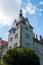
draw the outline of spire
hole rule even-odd
[[[20,19],[23,17],[22,10],[21,8],[20,11],[19,15]]]

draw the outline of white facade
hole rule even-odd
[[[33,28],[29,23],[28,19],[23,17],[22,12],[21,12],[20,16],[20,20],[17,22],[14,23],[14,26],[15,27],[13,27],[9,30],[8,43],[8,48],[15,47],[27,47],[32,49],[35,50],[36,54],[38,54],[39,58],[40,56],[40,61],[41,65],[43,65],[43,42],[41,45],[40,41],[35,38],[34,40],[33,35]],[[16,23],[16,26],[15,24]]]
[[[31,28],[29,23],[27,19],[26,20],[26,21],[21,23],[17,25],[17,29],[15,30],[12,28],[9,32],[8,44],[8,48],[12,46],[13,48],[16,43],[17,43],[17,47],[23,46],[21,47],[28,47],[26,46],[33,48],[33,33],[32,28]],[[16,35],[16,39],[15,37]],[[26,24],[27,23],[29,24]],[[15,31],[15,32],[14,33],[14,31]]]
[[[16,30],[15,32],[13,30],[11,30],[12,31],[12,34],[9,34],[9,38],[8,38],[8,49],[9,47],[14,47],[14,45],[16,45],[17,42],[17,47],[19,47],[20,46],[20,28]],[[15,38],[15,35],[17,35],[18,38]],[[12,39],[10,40],[10,39]],[[11,41],[11,40],[13,40]]]

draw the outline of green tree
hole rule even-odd
[[[18,48],[20,49],[16,48],[18,49],[13,48],[11,49],[9,49],[3,57],[3,64],[6,65],[40,65],[39,58],[32,49],[26,48],[20,48],[22,49]]]

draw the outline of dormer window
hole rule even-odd
[[[17,21],[15,20],[13,24],[13,29],[16,29],[17,28],[16,23],[17,25]]]
[[[25,22],[28,26],[29,22],[28,19],[27,17]]]

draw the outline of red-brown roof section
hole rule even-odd
[[[41,43],[40,42],[38,39],[34,38],[33,37],[33,41]]]
[[[18,24],[22,22],[26,21],[26,20],[23,16],[23,18],[21,18],[19,22],[16,23]]]
[[[2,41],[2,45],[3,47],[7,45],[9,43],[7,41],[3,40]]]
[[[33,41],[37,42],[43,45],[43,42],[35,38],[33,38]]]

